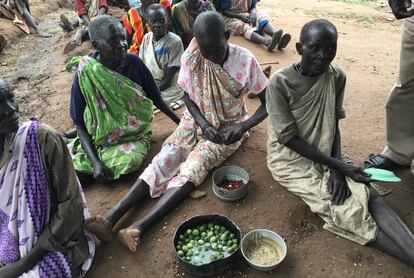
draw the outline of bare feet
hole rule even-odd
[[[271,40],[269,40],[268,46],[267,50],[270,52],[273,51],[273,50],[277,45],[278,44],[283,33],[283,30],[277,30],[273,35]]]
[[[97,216],[89,218],[90,219],[85,220],[85,225],[86,229],[96,235],[98,239],[102,241],[103,242],[109,242],[112,238],[112,228],[111,224],[100,215],[97,215]]]
[[[121,242],[123,244],[129,248],[131,252],[136,252],[137,247],[140,240],[141,231],[140,233],[139,229],[133,228],[132,228],[127,228],[119,231],[118,235]]]

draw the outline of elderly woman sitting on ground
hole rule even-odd
[[[248,130],[260,123],[267,115],[265,107],[265,90],[267,81],[256,59],[250,51],[228,43],[229,33],[226,29],[222,16],[216,12],[206,12],[199,15],[194,24],[195,38],[182,56],[178,83],[185,92],[184,99],[187,108],[184,112],[179,126],[166,140],[159,154],[158,153],[131,189],[108,213],[105,217],[97,216],[87,221],[87,228],[103,241],[109,241],[112,236],[112,228],[128,210],[150,196],[154,198],[161,197],[154,207],[141,219],[119,232],[121,242],[134,252],[136,251],[140,238],[152,226],[170,212],[188,197],[194,188],[202,184],[211,169],[220,165],[239,148],[247,137]],[[250,118],[245,105],[245,94],[249,91],[258,94],[262,104]]]
[[[73,80],[71,96],[70,113],[77,130],[78,137],[69,143],[75,168],[80,178],[92,176],[100,181],[105,181],[118,178],[122,175],[139,169],[150,148],[151,140],[151,125],[153,117],[153,104],[157,107],[176,123],[180,120],[161,98],[161,93],[149,70],[136,54],[127,53],[127,44],[125,31],[120,23],[113,17],[104,15],[94,19],[89,28],[89,36],[96,51],[92,56],[76,57],[71,60],[68,67],[77,66],[77,71]]]
[[[85,231],[83,223],[85,217],[89,217],[83,194],[74,170],[66,145],[60,137],[53,129],[34,120],[24,123],[18,123],[18,106],[13,93],[6,82],[0,78],[0,231],[0,277],[4,278],[27,277],[83,277],[91,264],[95,247],[90,235]]]

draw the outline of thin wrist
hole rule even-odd
[[[334,161],[332,166],[334,167],[331,167],[332,170],[337,171],[342,173],[343,172],[344,164],[341,160],[333,159]]]
[[[96,160],[92,162],[92,164],[93,168],[95,168],[101,165],[101,161],[100,160]]]
[[[204,123],[201,127],[202,131],[204,132],[206,128],[211,127],[209,126],[213,126],[208,122]]]

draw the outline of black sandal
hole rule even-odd
[[[411,166],[402,165],[395,162],[389,158],[382,154],[376,154],[378,155],[371,154],[367,160],[363,162],[363,168],[375,168],[393,171],[394,170],[405,168],[409,168]]]

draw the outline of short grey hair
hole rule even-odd
[[[121,23],[114,17],[107,15],[103,15],[95,18],[90,25],[88,29],[89,35],[90,40],[93,42],[98,42],[102,40],[104,35],[104,34],[109,27],[110,26],[118,27],[122,29],[123,29],[123,27]]]

